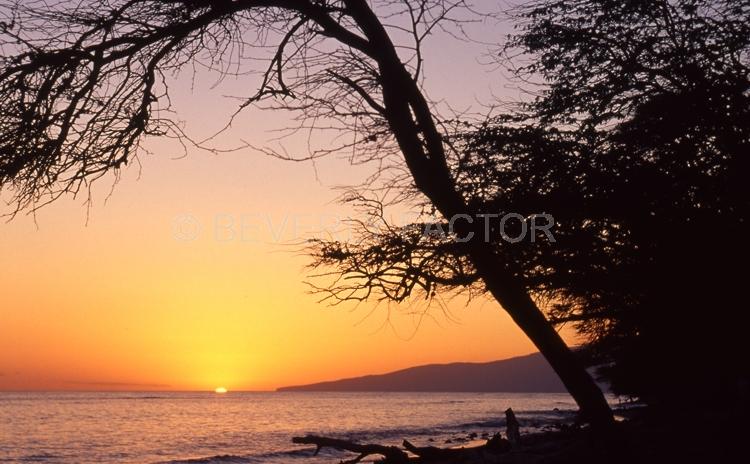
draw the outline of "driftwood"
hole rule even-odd
[[[512,447],[517,446],[520,435],[518,429],[518,423],[510,408],[506,413],[506,417],[512,417],[512,423],[506,423],[507,429],[507,434],[516,440],[516,444],[512,444],[509,440],[502,438],[499,433],[491,438],[484,444],[479,446],[458,448],[418,447],[406,440],[402,443],[403,449],[395,446],[389,446],[377,444],[361,444],[346,440],[310,435],[292,438],[293,443],[312,445],[316,445],[315,456],[323,448],[329,448],[357,453],[358,457],[342,462],[346,464],[353,464],[371,456],[383,456],[379,463],[386,464],[436,464],[483,463],[496,461],[498,456],[510,451]]]
[[[348,464],[353,464],[371,456],[383,456],[379,463],[386,464],[428,464],[490,462],[499,455],[510,451],[511,447],[509,442],[502,438],[498,434],[482,445],[474,447],[460,448],[417,447],[408,441],[404,440],[402,449],[395,446],[388,446],[376,444],[361,444],[346,440],[310,435],[302,437],[294,437],[292,441],[297,444],[316,445],[315,456],[323,448],[328,448],[359,453],[355,458],[342,462]]]
[[[512,409],[505,411],[506,424],[506,434],[510,440],[506,440],[497,433],[484,444],[465,448],[440,448],[433,446],[415,446],[406,439],[403,443],[404,450],[398,447],[374,444],[360,444],[351,441],[313,435],[292,438],[292,443],[304,445],[315,445],[315,452],[316,456],[322,448],[330,448],[358,453],[358,457],[342,462],[344,464],[354,464],[370,456],[383,456],[379,463],[386,464],[447,464],[470,463],[487,463],[496,461],[499,455],[506,453],[520,444],[521,438],[518,421]]]
[[[510,451],[511,447],[510,443],[497,434],[482,445],[473,447],[451,448],[439,448],[431,446],[425,447],[416,447],[405,439],[403,443],[404,448],[417,457],[415,462],[434,463],[459,463],[480,462],[484,463],[493,461],[496,456]]]
[[[351,464],[356,463],[369,456],[376,455],[380,455],[384,457],[383,463],[392,463],[396,464],[410,462],[409,457],[407,453],[397,447],[374,444],[358,444],[350,441],[326,437],[309,435],[302,437],[293,437],[292,442],[298,444],[316,445],[315,455],[317,455],[321,449],[325,447],[353,452],[360,454],[356,458],[343,462]]]

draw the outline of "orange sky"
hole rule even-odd
[[[494,302],[476,301],[467,307],[462,301],[447,302],[450,318],[435,307],[425,315],[423,306],[378,307],[369,304],[331,308],[318,303],[303,284],[307,259],[288,244],[332,227],[348,211],[333,202],[337,194],[330,188],[363,176],[367,171],[349,167],[344,160],[325,160],[316,167],[273,160],[250,151],[215,156],[195,150],[180,160],[178,148],[165,142],[152,143],[153,154],[127,169],[107,201],[111,181],[103,180],[95,190],[89,220],[83,198],[66,198],[39,211],[35,219],[26,215],[0,226],[0,390],[49,389],[86,390],[212,389],[221,384],[229,389],[269,389],[284,385],[386,371],[431,362],[494,360],[535,351],[533,347]],[[476,63],[484,48],[445,40],[427,50],[429,93],[463,108],[507,91],[499,74]],[[211,79],[205,78],[191,91],[181,80],[173,89],[176,105],[191,134],[204,135],[221,126],[235,103],[221,97],[247,88],[247,82],[230,82],[220,90],[210,90]],[[220,143],[232,144],[241,137],[260,145],[274,137],[268,131],[286,124],[285,115],[247,111]],[[293,152],[303,147],[299,141],[289,140],[286,147]]]

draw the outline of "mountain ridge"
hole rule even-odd
[[[414,392],[507,392],[530,393],[565,393],[566,389],[545,359],[538,352],[527,355],[514,357],[502,360],[486,362],[459,362],[440,364],[430,364],[411,367],[382,374],[376,374],[277,388],[279,392],[309,391]]]

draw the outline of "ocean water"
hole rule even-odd
[[[78,463],[311,463],[337,463],[345,454],[327,450],[313,458],[311,447],[291,444],[291,437],[309,434],[327,435],[364,442],[397,444],[406,438],[419,445],[455,446],[465,443],[469,433],[490,434],[504,430],[504,412],[509,406],[514,409],[524,432],[537,431],[561,422],[573,422],[576,407],[568,394],[465,393],[257,393],[233,392],[223,395],[211,393],[0,393],[0,462]]]

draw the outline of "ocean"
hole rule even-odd
[[[576,407],[568,394],[474,393],[266,393],[232,392],[221,395],[201,392],[137,393],[106,392],[22,393],[0,392],[0,463],[171,463],[175,464],[222,463],[337,463],[346,455],[327,449],[314,458],[312,447],[291,444],[291,437],[309,434],[327,435],[363,442],[398,444],[405,438],[418,445],[455,446],[465,443],[473,433],[478,437],[504,430],[504,410],[513,407],[525,433],[542,430],[562,422],[572,422]]]

